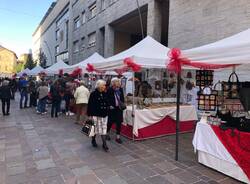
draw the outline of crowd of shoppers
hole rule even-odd
[[[66,74],[54,80],[46,80],[43,78],[39,81],[23,76],[18,80],[5,78],[0,80],[0,98],[2,102],[2,112],[4,116],[10,114],[10,103],[11,99],[15,99],[15,94],[18,89],[20,93],[20,98],[19,105],[20,109],[35,107],[38,114],[45,115],[47,112],[48,106],[51,106],[51,112],[50,114],[51,118],[57,118],[63,111],[66,116],[74,114],[76,115],[75,123],[83,125],[87,120],[91,120],[95,126],[95,134],[92,138],[91,142],[93,147],[97,147],[96,136],[100,134],[102,141],[102,146],[106,153],[109,149],[106,141],[110,139],[110,132],[111,128],[115,123],[116,131],[116,142],[120,144],[123,142],[120,137],[121,125],[123,121],[123,109],[120,104],[124,104],[124,95],[121,86],[121,82],[119,78],[114,78],[110,81],[100,80],[96,81],[96,86],[94,91],[90,92],[84,82],[73,78]],[[65,103],[64,110],[61,108],[63,100]]]

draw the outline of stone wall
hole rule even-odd
[[[213,42],[219,40],[237,33],[244,30],[248,29],[250,26],[250,0],[170,0],[170,9],[169,32],[169,47],[178,47],[184,49],[192,48]]]

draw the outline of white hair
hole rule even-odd
[[[117,82],[121,83],[121,80],[119,78],[115,77],[111,79],[111,85],[114,85],[116,81]]]
[[[100,87],[102,85],[106,85],[106,81],[99,79],[96,83],[95,87],[96,89]]]

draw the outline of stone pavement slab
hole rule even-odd
[[[74,124],[74,117],[67,117],[63,115],[53,119],[49,117],[49,113],[46,115],[37,115],[35,109],[18,109],[18,102],[11,101],[11,115],[3,117],[0,113],[0,184],[60,184],[164,184],[184,184],[188,183],[197,184],[238,184],[239,182],[220,173],[201,165],[197,162],[197,158],[193,151],[192,142],[193,133],[183,134],[180,135],[180,159],[177,163],[174,159],[175,141],[175,136],[169,136],[137,142],[122,138],[124,143],[121,146],[114,141],[115,135],[111,135],[112,140],[108,144],[110,149],[109,153],[104,152],[101,147],[101,140],[98,136],[97,141],[99,145],[97,149],[92,147],[89,138],[85,136],[80,132],[81,126]]]

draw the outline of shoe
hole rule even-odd
[[[109,135],[106,135],[106,140],[110,141],[111,139]]]
[[[40,114],[44,115],[47,114],[45,113],[47,112],[44,112]]]
[[[122,144],[122,140],[120,138],[116,138],[116,140],[115,140],[118,144]]]
[[[69,112],[66,112],[66,116],[69,116]]]
[[[40,111],[36,111],[37,114],[41,114],[41,112]]]
[[[69,111],[69,116],[73,116],[75,114],[70,112]]]
[[[103,150],[106,152],[108,152],[109,149],[106,144],[103,144]]]
[[[7,116],[11,115],[9,114],[11,113],[6,113]]]
[[[95,139],[92,139],[92,143],[91,141],[93,147],[98,147],[98,146]]]

